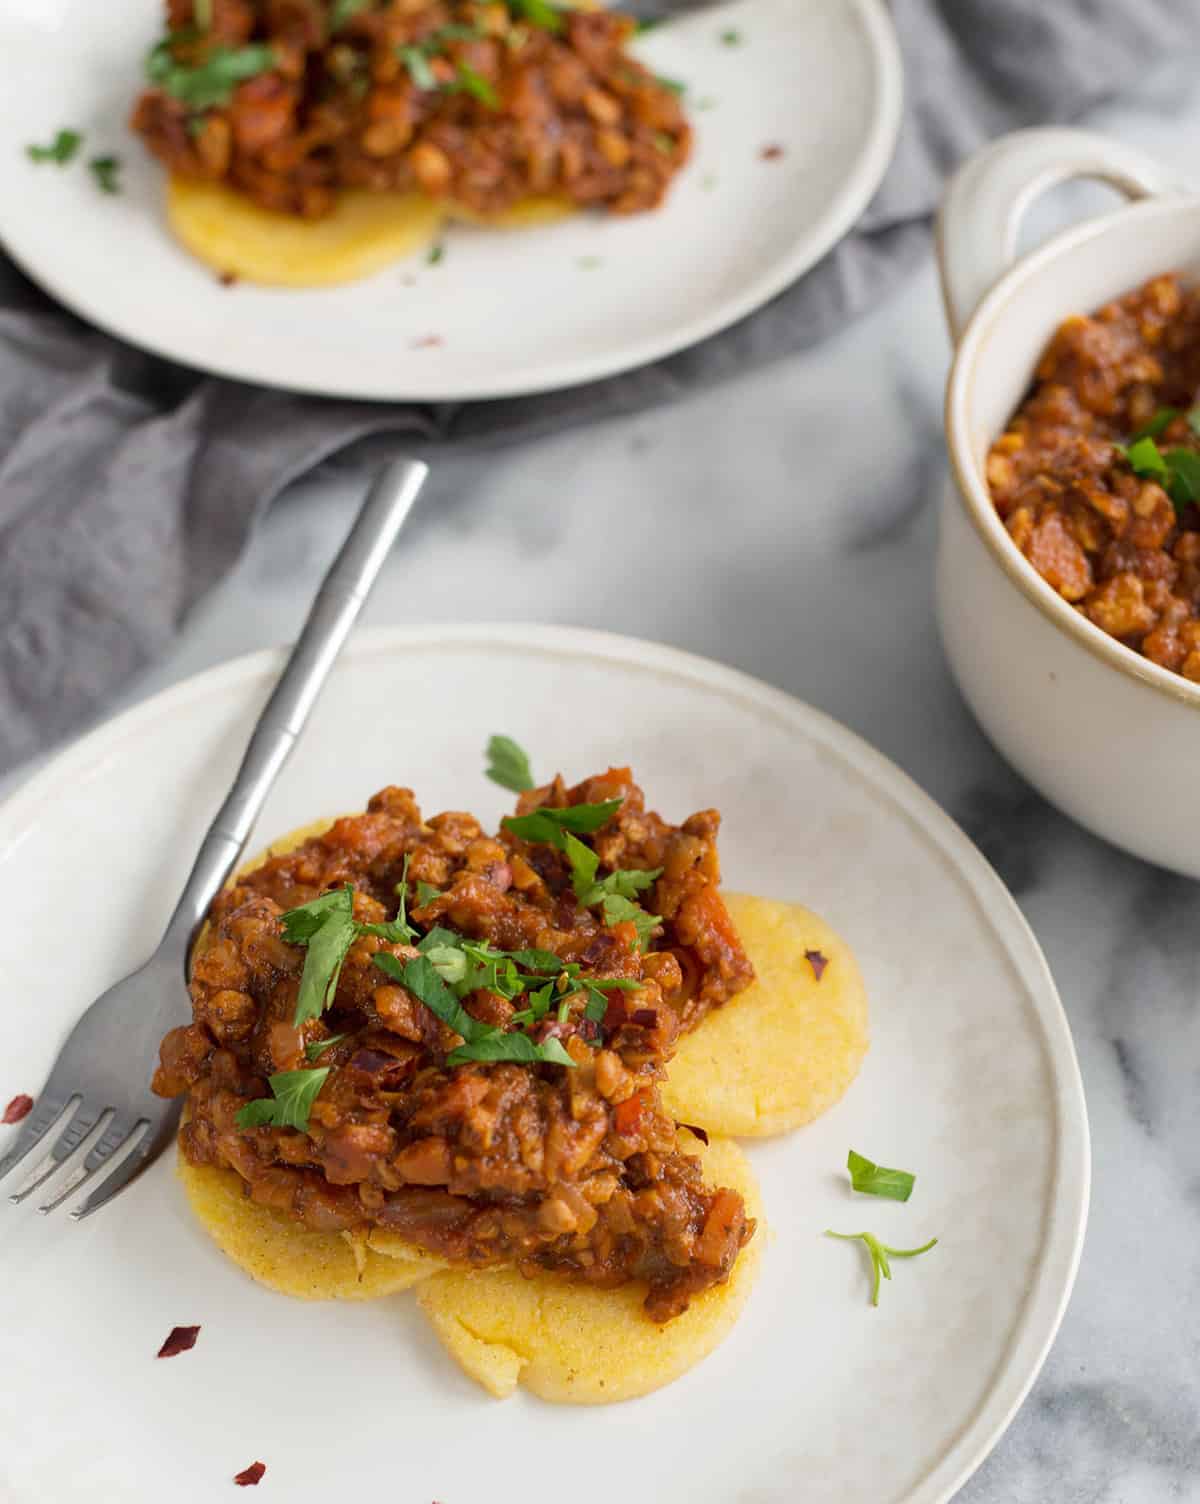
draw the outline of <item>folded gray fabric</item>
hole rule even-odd
[[[1069,119],[1136,84],[1155,60],[1193,47],[1200,0],[896,0],[893,10],[907,64],[906,118],[893,166],[855,233],[771,304],[732,328],[675,357],[631,373],[546,396],[460,405],[373,405],[299,397],[200,376],[98,334],[51,303],[0,257],[0,772],[100,714],[119,688],[170,642],[186,612],[235,562],[259,513],[289,482],[340,448],[371,434],[394,433],[422,450],[513,441],[586,419],[645,409],[813,344],[880,299],[925,251],[931,217],[947,170],[984,139],[1021,124]]]

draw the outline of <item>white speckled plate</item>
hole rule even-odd
[[[405,1504],[558,1504],[643,1504],[934,1504],[947,1499],[995,1443],[1040,1367],[1069,1295],[1083,1236],[1090,1174],[1085,1106],[1067,1023],[1038,945],[1002,885],[958,828],[894,766],[828,718],[742,674],[659,646],[562,628],[474,627],[364,632],[351,646],[259,825],[262,842],[318,815],[352,809],[390,780],[412,784],[427,811],[462,806],[498,818],[506,796],[482,777],[481,747],[496,729],[520,738],[541,769],[576,775],[631,760],[654,803],[673,819],[714,803],[724,811],[722,847],[729,886],[802,901],[822,912],[857,949],[873,1003],[873,1047],[845,1101],[806,1131],[750,1147],[771,1222],[762,1278],[737,1329],[711,1358],[667,1390],[612,1409],[553,1408],[522,1393],[502,1404],[485,1397],[442,1352],[408,1294],[371,1304],[305,1306],[262,1290],[229,1265],[192,1221],[164,1158],[109,1211],[83,1224],[0,1206],[0,1482],[18,1504],[197,1504],[228,1496],[231,1476],[257,1458],[267,1463],[263,1496],[303,1504],[386,1495]],[[97,992],[151,949],[280,660],[264,652],[201,674],[111,722],[53,763],[0,811],[1,1100],[38,1087],[72,1018]],[[823,1228],[870,1229],[900,1247],[941,1238],[929,1255],[900,1265],[873,1310],[859,1248],[821,1237]],[[842,1168],[849,1146],[919,1177],[908,1205],[851,1196]],[[153,1355],[173,1324],[202,1324],[196,1350],[164,1364]]]
[[[697,137],[694,158],[661,211],[628,219],[588,215],[534,231],[499,233],[455,228],[441,263],[429,267],[423,253],[354,286],[301,292],[225,286],[171,240],[162,208],[162,173],[124,124],[140,85],[141,62],[160,24],[161,0],[6,0],[0,7],[0,240],[31,276],[81,316],[133,343],[215,373],[294,390],[371,399],[459,400],[526,393],[588,381],[662,357],[725,327],[783,290],[845,234],[875,191],[892,152],[900,117],[901,63],[884,0],[742,0],[681,19],[645,36],[638,51],[653,68],[687,83]],[[23,148],[70,124],[87,132],[88,152],[119,152],[124,162],[121,197],[101,196],[81,161],[66,169],[31,164]],[[730,28],[742,39],[736,47],[720,42]]]

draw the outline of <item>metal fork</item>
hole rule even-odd
[[[0,1181],[23,1162],[54,1127],[64,1124],[29,1183],[8,1199],[19,1203],[53,1179],[102,1121],[108,1120],[81,1163],[76,1163],[38,1209],[45,1214],[55,1209],[101,1172],[106,1172],[88,1198],[69,1213],[77,1221],[110,1202],[153,1162],[174,1136],[181,1106],[152,1095],[149,1085],[163,1034],[188,1020],[186,981],[190,949],[212,901],[238,861],[266,797],[302,731],[322,687],[429,472],[424,464],[406,459],[391,463],[379,473],[343,546],[323,582],[277,684],[253,732],[237,776],[203,842],[189,878],[158,948],[140,968],[105,992],[85,1012],[69,1036],[34,1107],[0,1165]],[[137,1141],[119,1164],[114,1156]]]

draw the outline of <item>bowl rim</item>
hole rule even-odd
[[[945,394],[944,430],[955,493],[986,548],[1009,580],[1054,626],[1074,639],[1081,647],[1130,678],[1189,707],[1200,711],[1200,684],[1155,663],[1103,631],[1074,608],[1047,583],[1013,543],[999,519],[981,467],[972,457],[969,413],[976,372],[990,334],[1003,316],[1014,293],[1059,257],[1103,237],[1115,222],[1135,218],[1151,220],[1200,211],[1200,194],[1142,200],[1116,208],[1063,231],[1015,263],[989,290],[969,319],[953,353]],[[939,226],[935,251],[940,269],[945,258]],[[1065,319],[1073,310],[1066,308],[1061,315]]]

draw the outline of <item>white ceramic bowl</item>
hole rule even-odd
[[[939,260],[948,321],[956,343],[946,400],[946,434],[953,478],[943,498],[937,571],[938,612],[947,657],[965,698],[998,750],[1046,797],[1090,830],[1145,859],[1200,879],[1200,687],[1146,659],[1096,628],[1044,581],[1011,542],[990,499],[984,469],[988,448],[1025,396],[1038,356],[1058,325],[1070,314],[1089,312],[1165,270],[1200,278],[1200,199],[1160,164],[1121,144],[1077,130],[1047,129],[1015,133],[984,148],[962,167],[947,190],[938,221]],[[1021,220],[1032,201],[1052,184],[1078,177],[1104,180],[1136,201],[1074,227],[1017,261],[1015,247]]]

